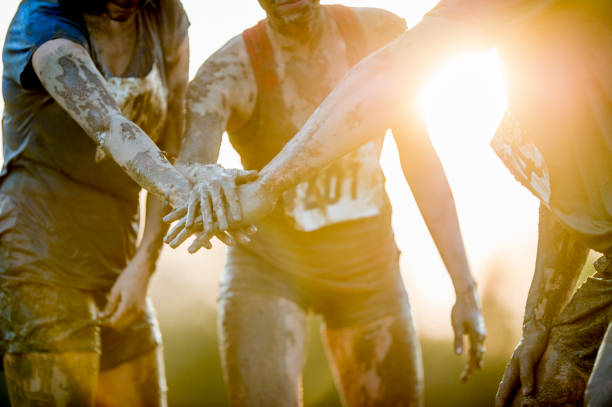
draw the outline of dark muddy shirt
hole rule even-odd
[[[15,16],[9,27],[3,52],[3,94],[5,105],[3,116],[3,130],[4,166],[1,175],[6,175],[12,166],[21,159],[26,159],[49,167],[80,183],[126,199],[134,199],[139,188],[111,159],[95,163],[96,145],[62,107],[54,101],[38,81],[31,64],[32,53],[43,43],[56,38],[63,38],[76,42],[88,50],[101,73],[105,76],[123,112],[154,139],[158,138],[159,124],[164,122],[167,98],[165,55],[172,55],[186,34],[187,20],[178,0],[159,0],[151,2],[134,17],[138,32],[138,46],[126,72],[121,78],[113,78],[101,61],[94,43],[90,41],[87,28],[81,13],[62,0],[26,0],[21,3]],[[138,79],[148,79],[146,84],[136,83],[135,89],[126,89]]]
[[[504,120],[492,144],[497,153],[516,178],[528,188],[570,228],[592,248],[601,251],[612,251],[612,2],[604,0],[443,0],[430,14],[466,22],[466,29],[477,27],[482,31],[480,38],[485,37],[497,46],[508,75],[510,112]]]
[[[128,177],[111,158],[96,161],[96,145],[59,104],[55,102],[42,86],[32,69],[31,58],[38,46],[52,39],[64,38],[83,46],[90,54],[125,116],[140,126],[155,141],[159,140],[168,105],[167,64],[187,35],[188,21],[179,0],[152,0],[133,17],[137,30],[137,46],[125,72],[121,77],[113,77],[102,62],[99,51],[89,35],[82,13],[66,0],[23,0],[9,27],[3,51],[4,70],[2,79],[4,100],[3,125],[4,164],[1,175],[0,198],[11,202],[0,208],[13,208],[11,213],[0,213],[0,219],[14,219],[14,222],[0,222],[1,253],[0,260],[0,278],[51,282],[79,288],[92,288],[110,285],[134,250],[135,230],[139,186]]]

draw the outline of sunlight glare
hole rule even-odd
[[[507,96],[505,79],[501,63],[496,50],[493,49],[487,52],[463,55],[452,59],[435,72],[424,85],[419,100],[430,134],[437,148],[442,144],[446,145],[443,149],[449,148],[456,152],[465,152],[474,143],[481,145],[489,143],[489,139],[481,139],[481,137],[489,137],[493,134],[507,107]]]

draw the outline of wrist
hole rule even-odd
[[[148,278],[152,275],[155,268],[155,260],[146,255],[141,252],[137,252],[137,254],[131,259],[130,263],[130,267],[134,275],[144,278]]]
[[[187,205],[188,199],[191,189],[191,185],[187,179],[182,176],[177,179],[175,183],[171,183],[165,192],[165,198],[170,204],[172,208],[182,207]]]
[[[523,332],[542,331],[550,331],[552,323],[548,321],[544,318],[535,318],[533,314],[530,314],[525,317],[523,324]]]
[[[471,278],[466,278],[454,284],[457,299],[474,299],[477,295],[477,285],[473,278],[469,277]]]

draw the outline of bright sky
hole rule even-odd
[[[486,53],[457,57],[434,73],[422,93],[423,109],[433,142],[442,160],[454,193],[469,259],[482,289],[493,276],[493,264],[504,264],[505,274],[495,273],[495,279],[506,288],[500,295],[516,309],[517,317],[521,314],[534,262],[537,222],[537,201],[506,171],[489,146],[489,142],[506,107],[504,78],[495,49]],[[425,333],[443,336],[451,335],[449,314],[454,298],[452,286],[403,177],[393,141],[389,137],[383,151],[382,162],[394,211],[394,227],[402,257],[402,272],[412,301],[419,330]],[[218,1],[182,0],[191,21],[191,59],[190,70],[192,76],[205,58],[231,38],[255,23],[264,16],[256,0],[230,0]],[[159,298],[162,287],[182,290],[180,298],[189,299],[191,294],[205,305],[214,306],[218,279],[222,271],[222,248],[220,244],[212,252],[189,255],[184,246],[175,251],[166,248],[160,262],[160,275],[153,289],[158,303],[166,299]],[[436,0],[342,0],[342,4],[354,6],[374,6],[387,9],[405,18],[410,27],[418,22],[425,12],[435,5]],[[3,0],[5,12],[0,14],[0,32],[4,34],[19,0]],[[224,166],[239,166],[237,156],[226,141],[223,146],[220,161]]]

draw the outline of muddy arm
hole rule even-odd
[[[478,42],[474,40],[474,33],[462,23],[436,17],[426,17],[420,24],[363,60],[353,68],[313,114],[299,132],[261,172],[262,181],[271,193],[280,192],[305,179],[333,160],[351,151],[390,128],[415,102],[415,97],[426,74],[450,53],[459,51],[467,45],[485,48],[491,43],[484,41]]]
[[[419,113],[415,111],[413,115],[406,115],[400,124],[393,126],[393,133],[396,141],[405,178],[410,186],[420,211],[442,258],[455,287],[456,302],[451,315],[455,337],[455,352],[460,355],[463,351],[463,335],[468,335],[470,340],[470,359],[461,379],[466,380],[474,369],[482,366],[486,333],[475,281],[470,270],[459,225],[454,199],[443,168],[438,156],[428,136],[424,121]]]
[[[188,207],[174,211],[166,219],[170,221],[185,216],[166,237],[165,241],[175,248],[195,232],[200,233],[190,248],[192,252],[196,251],[202,246],[212,248],[208,240],[215,234],[225,243],[231,245],[235,238],[244,243],[248,242],[248,237],[242,232],[234,231],[234,237],[224,232],[231,224],[242,221],[242,213],[236,189],[237,183],[249,181],[256,177],[256,171],[226,170],[216,164],[224,130],[239,128],[250,118],[255,105],[257,90],[255,78],[242,36],[236,36],[205,61],[189,85],[187,96],[187,126],[176,167],[195,184],[189,198]],[[199,207],[203,218],[196,218]],[[222,232],[215,233],[215,221],[217,229]]]
[[[587,247],[575,239],[562,225],[547,208],[541,205],[539,223],[539,238],[535,270],[526,305],[522,337],[507,367],[496,398],[496,406],[501,407],[511,402],[516,390],[520,387],[524,396],[533,393],[535,368],[546,348],[548,337],[553,321],[570,299],[577,280],[582,270],[589,251]]]
[[[186,203],[191,184],[172,166],[153,142],[139,127],[123,116],[103,78],[95,66],[90,56],[83,47],[65,39],[56,39],[47,42],[40,46],[33,55],[32,62],[35,72],[50,95],[57,101],[97,144],[117,162],[126,173],[140,185],[161,199],[168,199],[172,206],[179,206]]]
[[[576,283],[585,263],[589,249],[573,237],[552,214],[548,209],[541,205],[539,221],[539,237],[535,270],[526,305],[523,325],[538,324],[549,330],[554,319],[568,302]]]
[[[223,133],[227,127],[238,128],[248,120],[254,108],[257,92],[257,88],[254,75],[242,36],[234,38],[208,58],[202,65],[188,87],[186,116],[187,120],[183,143],[177,164],[185,166],[191,163],[209,164],[217,161]]]

